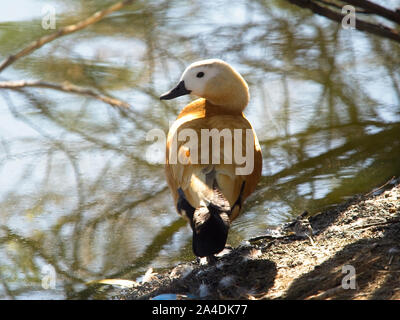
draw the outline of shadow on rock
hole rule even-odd
[[[316,266],[312,271],[302,276],[294,281],[286,292],[285,299],[365,299],[400,299],[400,280],[399,276],[400,268],[400,249],[399,245],[400,241],[400,223],[396,223],[385,227],[379,227],[377,232],[381,232],[382,237],[363,239],[346,246],[331,258],[321,264]],[[350,266],[355,272],[355,287],[351,289],[351,283],[350,272],[348,268],[343,269],[343,266]],[[346,283],[349,287],[346,290]],[[374,288],[371,291],[368,287]],[[397,287],[397,291],[392,289]],[[365,292],[369,292],[367,297]],[[343,281],[345,284],[343,288]]]
[[[138,292],[130,297],[134,299],[150,299],[158,295],[169,293],[178,294],[185,298],[200,299],[248,299],[250,296],[255,295],[268,291],[273,285],[277,271],[275,263],[269,260],[257,259],[257,256],[262,253],[253,248],[239,248],[222,257],[214,265],[201,265],[194,263],[182,264],[173,269],[170,274],[160,279],[156,290],[149,290],[144,296]]]

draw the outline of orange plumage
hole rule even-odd
[[[167,140],[165,173],[178,213],[188,220],[193,230],[193,251],[198,256],[211,256],[224,248],[230,224],[239,214],[246,198],[254,191],[261,176],[262,162],[261,150],[254,130],[242,112],[249,100],[248,87],[243,78],[228,64],[220,60],[204,60],[193,64],[186,69],[177,88],[162,96],[161,99],[171,99],[184,94],[190,93],[203,97],[192,102],[183,109],[169,131]],[[202,136],[204,131],[216,134],[216,142],[220,143],[219,154],[213,153],[213,137]],[[249,162],[251,172],[244,174],[238,174],[238,168],[242,168]],[[246,153],[247,158],[236,157],[238,150],[241,156]],[[203,148],[206,141],[210,150]],[[239,142],[235,144],[237,137]],[[179,136],[184,133],[183,138]]]

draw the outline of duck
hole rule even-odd
[[[160,100],[170,100],[188,94],[199,97],[182,109],[174,123],[170,126],[166,141],[165,175],[178,214],[188,221],[192,230],[192,252],[199,258],[205,257],[208,262],[215,261],[215,255],[224,250],[231,224],[241,213],[244,201],[254,192],[261,176],[262,166],[262,155],[260,145],[255,131],[243,113],[250,100],[249,88],[243,77],[228,63],[220,59],[207,59],[192,63],[184,71],[178,83],[174,88],[160,96]]]

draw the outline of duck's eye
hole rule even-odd
[[[202,78],[204,76],[204,72],[198,72],[196,76],[199,78]]]

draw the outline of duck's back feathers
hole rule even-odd
[[[249,101],[249,90],[246,82],[234,68],[225,62],[217,59],[212,59],[193,63],[184,72],[177,87],[160,97],[163,99],[169,99],[190,93],[203,98],[194,101],[185,107],[171,127],[167,139],[166,162],[165,168],[167,180],[179,214],[188,219],[193,231],[193,251],[198,256],[209,256],[222,250],[225,244],[230,224],[238,215],[246,198],[254,191],[261,175],[262,161],[261,150],[254,130],[242,113]]]
[[[222,193],[229,203],[230,207],[234,209],[230,216],[231,221],[237,217],[243,202],[254,190],[261,175],[262,158],[257,138],[250,124],[242,113],[229,113],[217,106],[212,105],[204,99],[198,99],[184,108],[171,128],[167,139],[166,170],[167,181],[172,191],[176,205],[179,198],[178,189],[181,188],[188,202],[194,209],[201,206],[201,202],[210,203],[214,196],[214,187],[217,186],[218,190]],[[216,129],[220,132],[225,129],[230,130],[232,138],[234,134],[233,129],[241,129],[243,133],[242,140],[242,152],[246,152],[245,129],[251,130],[253,134],[252,146],[254,150],[254,169],[250,175],[237,175],[236,169],[244,166],[237,163],[233,154],[234,148],[233,144],[231,162],[224,160],[225,140],[221,137],[220,152],[220,163],[214,165],[210,155],[208,164],[204,164],[201,158],[201,129]],[[192,129],[198,138],[197,144],[197,152],[188,144],[188,140],[184,141],[175,140],[176,148],[173,145],[174,141],[173,137],[186,129]],[[174,152],[176,150],[178,157],[174,163],[170,163],[170,152]],[[181,158],[185,160],[185,164],[180,163]],[[212,148],[212,143],[210,138],[210,151]]]

